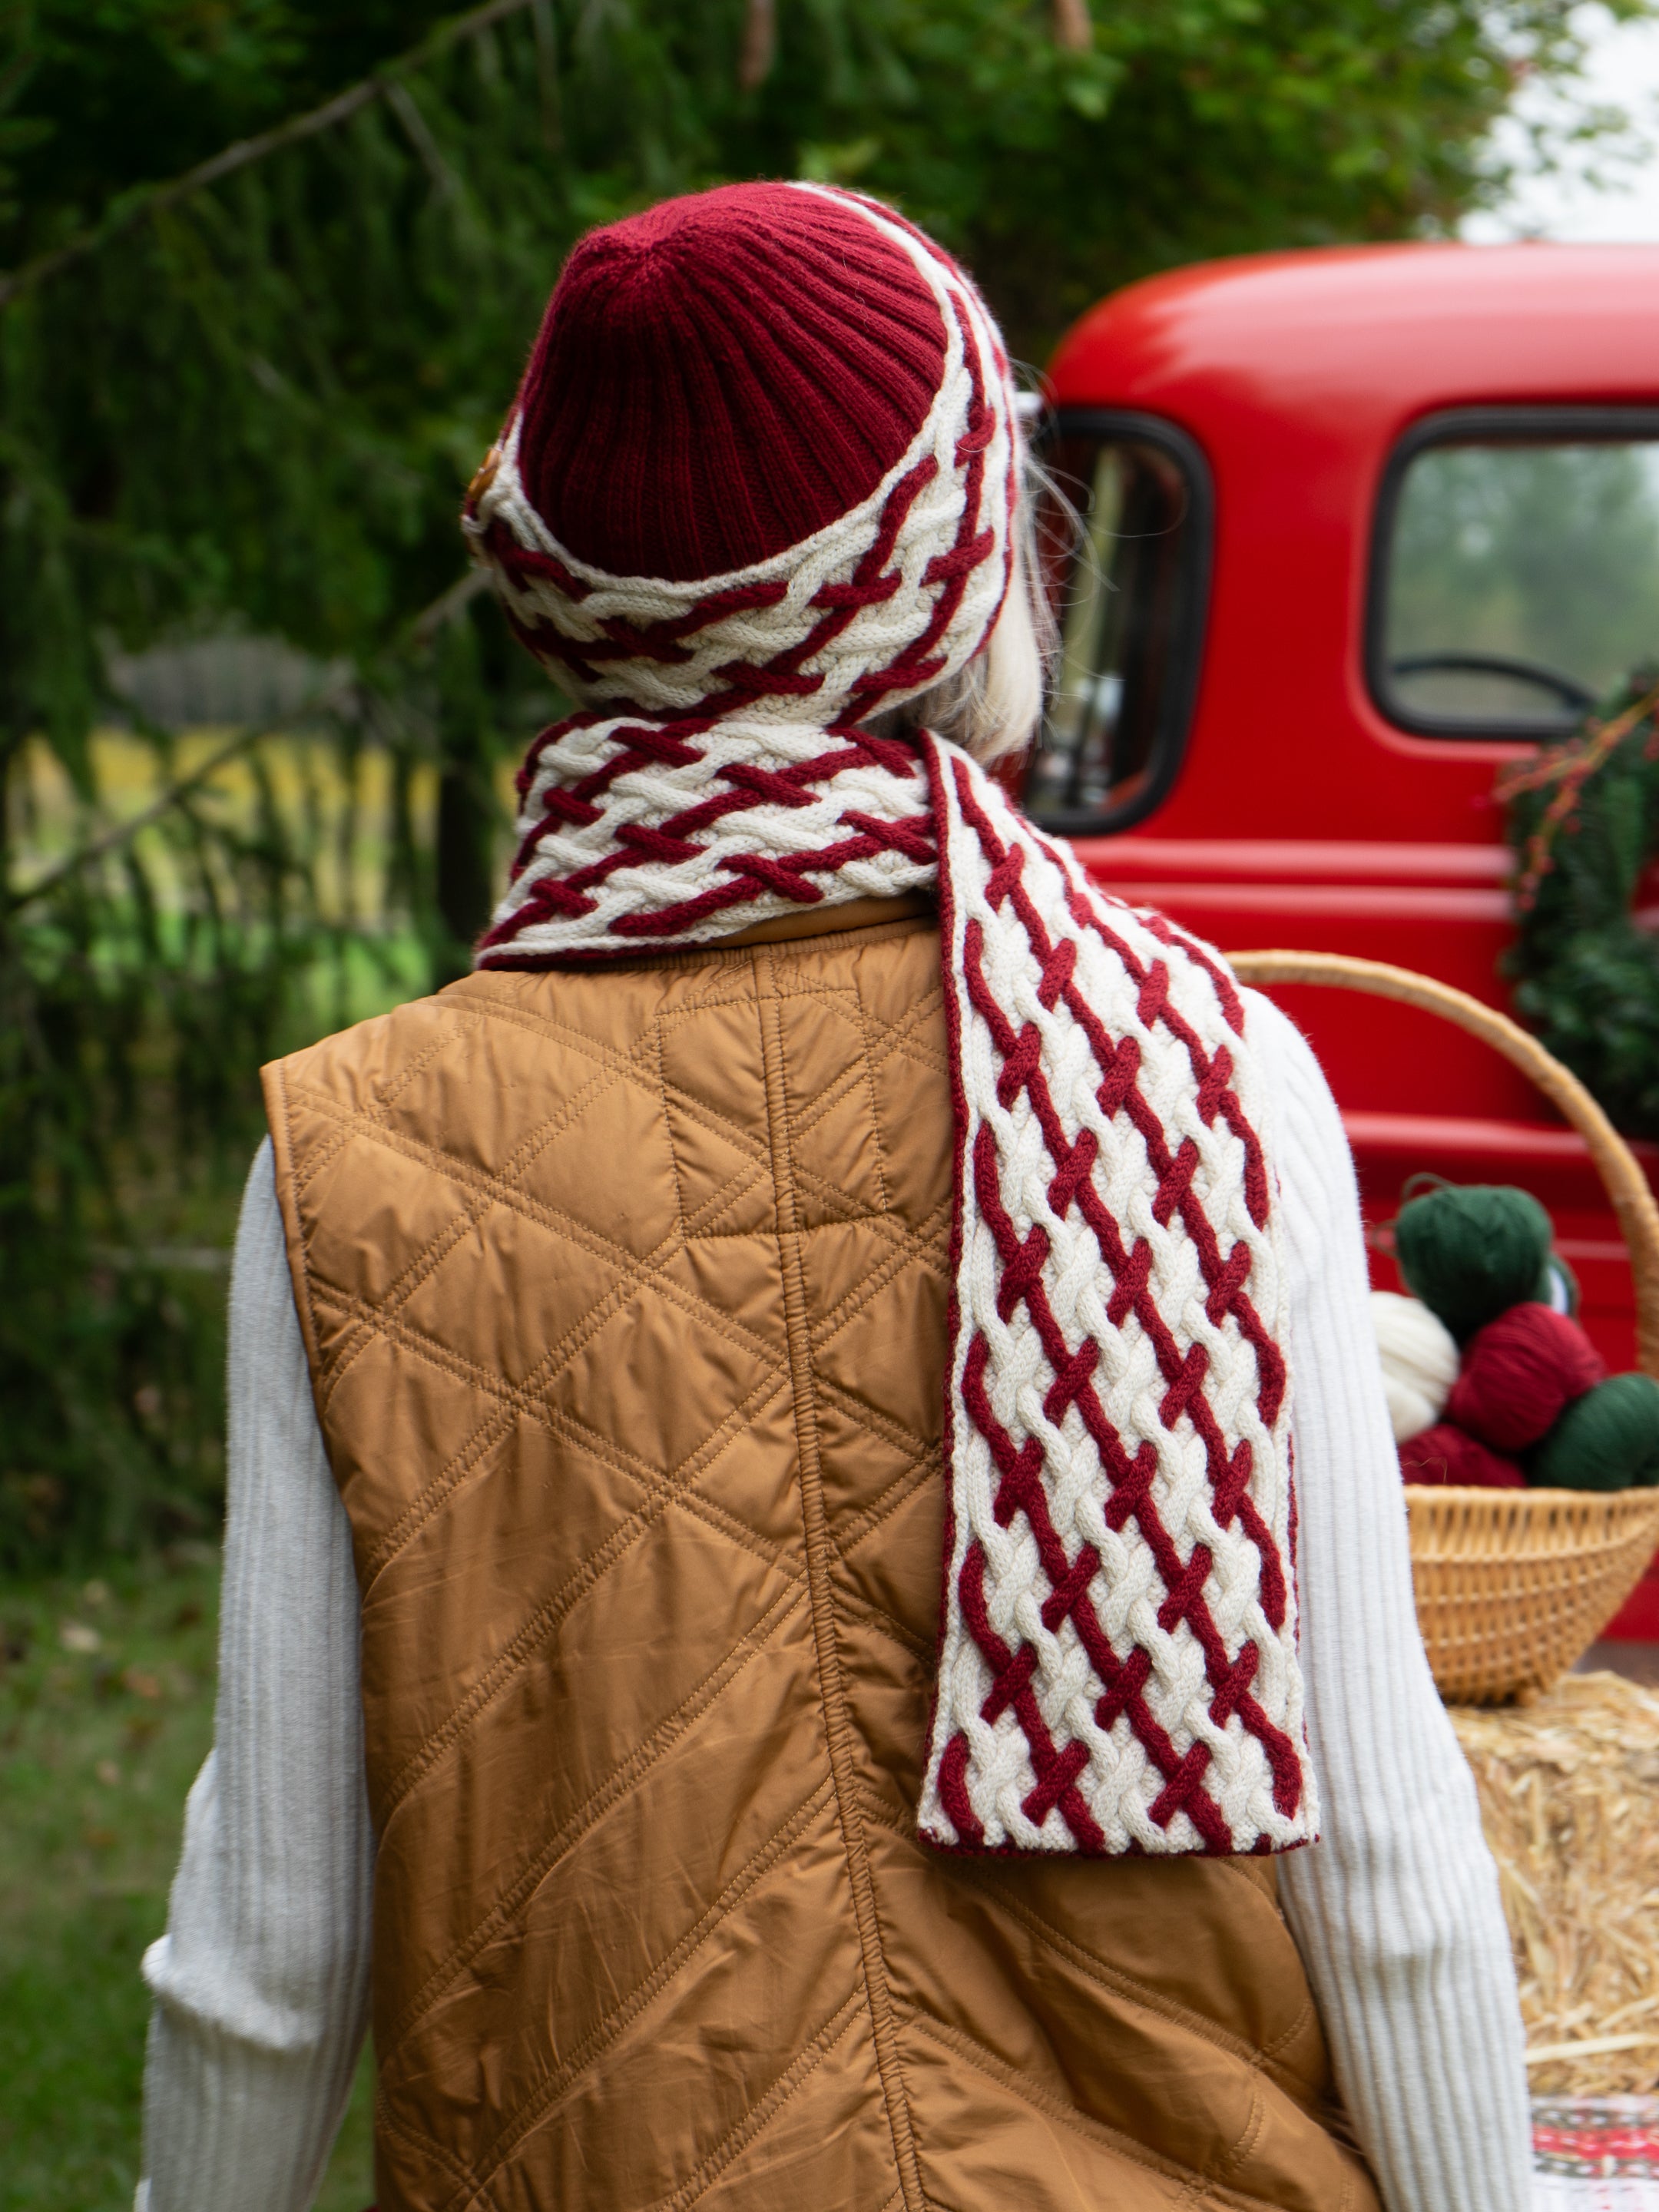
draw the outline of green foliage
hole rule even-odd
[[[542,50],[565,87],[546,179],[562,197],[580,179],[607,176],[626,193],[743,174],[809,174],[855,183],[896,200],[969,254],[1034,358],[1071,314],[1126,276],[1195,256],[1340,239],[1387,237],[1448,222],[1502,182],[1483,145],[1521,70],[1547,76],[1571,70],[1579,49],[1562,0],[1095,0],[1093,46],[1082,53],[1060,47],[1042,0],[781,0],[775,65],[757,94],[738,82],[743,0],[544,0]],[[351,84],[433,27],[442,11],[434,0],[13,0],[0,8],[0,108],[10,115],[15,205],[0,252],[15,263],[56,244],[134,187],[171,175]],[[569,206],[544,210],[556,244]],[[1615,14],[1642,13],[1643,0],[1617,0]]]
[[[778,76],[748,125],[720,139],[727,167],[835,178],[895,200],[967,257],[984,283],[1018,354],[1038,362],[1065,324],[1110,287],[1153,269],[1220,253],[1402,235],[1447,225],[1498,183],[1482,140],[1510,98],[1516,56],[1546,75],[1571,67],[1577,52],[1567,9],[1545,0],[1499,6],[1407,0],[1118,0],[1095,6],[1092,50],[1066,52],[1052,40],[1048,9],[996,0],[866,0],[866,4],[785,10]]]
[[[161,1932],[178,1839],[179,1805],[210,1741],[216,1571],[208,1547],[185,1547],[170,1560],[112,1571],[93,1583],[0,1584],[0,1791],[8,1809],[0,1844],[0,2207],[54,2212],[130,2206],[137,2180],[137,2106],[147,1997],[137,1970],[143,1946]]]
[[[258,1061],[401,989],[459,972],[501,863],[496,771],[557,703],[465,574],[454,518],[463,487],[496,428],[563,253],[583,228],[674,190],[756,173],[848,179],[901,203],[977,266],[1020,351],[1037,357],[1077,308],[1127,276],[1206,252],[1433,228],[1482,193],[1483,135],[1510,95],[1514,56],[1559,74],[1575,57],[1566,0],[1098,0],[1090,48],[1063,49],[1041,0],[781,0],[775,64],[759,84],[741,82],[747,0],[499,0],[446,26],[425,0],[0,0],[0,238],[16,272],[0,280],[0,771],[6,830],[0,888],[0,1561],[141,1540],[213,1511],[217,1279],[182,1272],[155,1248],[227,1241],[235,1188],[258,1129]],[[369,757],[391,763],[391,858],[368,896],[322,893],[338,842],[323,809],[277,803],[281,755],[244,730],[245,804],[196,769],[121,671],[156,647],[236,635],[277,641],[317,694],[276,721],[325,732],[346,775]],[[94,731],[125,716],[172,799],[136,830],[100,781]],[[28,823],[31,763],[44,739],[72,781],[75,849],[46,882]]]
[[[363,0],[338,9],[320,0],[54,0],[15,1],[0,19],[11,60],[17,140],[11,159],[15,195],[1,240],[5,258],[14,264],[58,242],[96,217],[116,193],[182,172],[238,139],[276,125],[351,82],[418,38],[448,11],[436,0]]]
[[[228,817],[207,792],[183,793],[155,828],[71,872],[0,920],[0,1392],[9,1410],[0,1468],[0,1559],[134,1540],[209,1516],[216,1481],[216,1330],[202,1323],[223,1287],[146,1264],[161,1192],[234,1187],[258,1134],[257,1066],[319,1026],[319,971],[341,978],[354,944],[389,960],[411,933],[438,981],[457,970],[489,904],[487,744],[518,745],[553,702],[483,601],[467,598],[454,517],[459,489],[493,431],[558,251],[547,239],[544,82],[528,9],[481,62],[477,40],[437,58],[405,103],[369,102],[343,126],[146,222],[18,298],[0,327],[0,461],[9,479],[0,519],[0,763],[15,764],[32,731],[46,732],[98,818],[88,734],[113,707],[110,650],[240,623],[349,673],[320,708],[343,754],[371,744],[390,750],[404,797],[423,763],[441,769],[440,829],[451,863],[441,884],[409,809],[380,911],[342,918],[320,910],[314,882],[323,840],[264,798],[249,818]],[[173,772],[171,738],[152,729],[159,775]],[[455,170],[444,144],[478,156]]]
[[[1632,677],[1565,744],[1547,750],[1535,765],[1503,780],[1510,839],[1519,855],[1517,942],[1510,957],[1516,1006],[1548,1048],[1584,1081],[1619,1127],[1629,1135],[1659,1137],[1659,943],[1633,912],[1640,878],[1659,848],[1659,700],[1653,670]]]
[[[1389,649],[1396,657],[1451,649],[1517,657],[1576,679],[1595,695],[1613,685],[1650,639],[1659,591],[1659,474],[1650,445],[1585,444],[1540,447],[1475,445],[1430,447],[1407,471],[1391,555],[1389,591]],[[1516,695],[1519,712],[1537,712],[1555,702],[1529,686]],[[1468,678],[1446,703],[1468,711]],[[1420,677],[1411,696],[1425,694]]]
[[[223,833],[191,836],[201,818],[186,800],[167,825],[166,849],[187,866],[185,911],[162,913],[151,865],[129,849],[118,882],[90,899],[76,881],[12,930],[0,971],[0,1402],[6,1409],[0,1464],[0,1563],[54,1553],[86,1556],[180,1529],[210,1533],[219,1482],[222,1275],[158,1257],[137,1238],[155,1232],[161,1210],[131,1203],[165,1163],[188,1163],[197,1182],[228,1188],[240,1173],[254,1135],[246,1077],[276,1046],[325,943],[295,899],[283,900],[280,867],[258,909],[260,858]]]
[[[0,2212],[129,2212],[139,2172],[140,2084],[149,1997],[137,1968],[144,1948],[161,1933],[179,1846],[179,1808],[211,1742],[217,1567],[209,1547],[185,1542],[164,1556],[107,1567],[95,1582],[0,1582]],[[317,2212],[359,2212],[373,2195],[369,2142],[370,2081],[364,2068],[317,2203]]]

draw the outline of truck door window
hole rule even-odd
[[[1180,764],[1196,689],[1210,556],[1211,495],[1207,469],[1198,447],[1175,426],[1140,415],[1062,410],[1042,440],[1038,452],[1049,478],[1037,501],[1038,560],[1060,630],[1059,665],[1024,793],[1025,807],[1042,825],[1066,835],[1097,835],[1143,819],[1166,795]]]
[[[1459,410],[1419,428],[1394,459],[1380,505],[1370,652],[1371,687],[1378,705],[1398,725],[1425,734],[1510,738],[1559,734],[1632,668],[1659,661],[1659,416],[1629,410]]]

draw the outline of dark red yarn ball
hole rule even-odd
[[[1522,1468],[1447,1419],[1441,1421],[1399,1445],[1398,1450],[1403,1480],[1419,1486],[1519,1488],[1526,1486]]]
[[[1518,1454],[1539,1442],[1569,1404],[1605,1378],[1604,1364],[1579,1324],[1542,1304],[1528,1302],[1513,1306],[1480,1329],[1465,1346],[1459,1376],[1445,1409],[1447,1418],[1500,1453]]]
[[[549,305],[521,389],[520,477],[529,497],[561,544],[613,574],[688,580],[722,574],[785,550],[846,514],[872,492],[923,426],[942,380],[947,339],[939,306],[914,264],[853,204],[774,183],[734,185],[674,200],[591,233],[574,248]]]

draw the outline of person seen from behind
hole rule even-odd
[[[380,2212],[996,2212],[1519,2211],[1528,2195],[1527,2109],[1514,1973],[1474,1793],[1416,1635],[1400,1483],[1373,1345],[1353,1171],[1329,1091],[1301,1036],[1207,948],[1091,882],[985,772],[1033,740],[1047,622],[1034,599],[1021,433],[1001,335],[962,269],[885,206],[831,186],[757,183],[674,200],[585,237],[565,266],[503,433],[471,489],[463,524],[517,635],[577,706],[526,757],[510,885],[466,980],[267,1068],[269,1133],[247,1184],[231,1293],[230,1488],[216,1747],[191,1794],[167,1932],[148,1954],[147,2212],[302,2212],[316,2192],[372,2014]]]

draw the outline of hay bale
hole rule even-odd
[[[1613,1674],[1567,1674],[1534,1704],[1500,1709],[1450,1708],[1450,1717],[1476,1780],[1485,1832],[1496,1860],[1516,1960],[1528,2048],[1529,2083],[1534,2095],[1592,2096],[1659,2090],[1659,1697]]]

